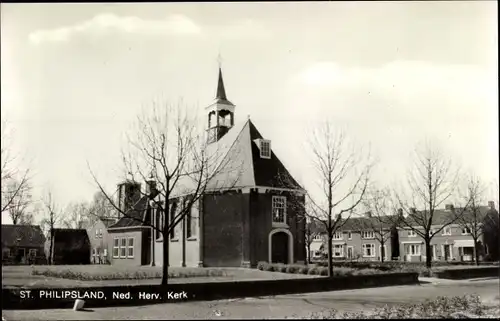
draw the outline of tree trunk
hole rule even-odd
[[[380,252],[381,258],[381,262],[384,263],[384,259],[386,254],[384,249],[385,241],[382,241],[381,244],[381,254]]]
[[[430,242],[431,240],[427,238],[425,238],[424,241],[425,241],[426,259],[426,267],[430,269],[432,266],[432,251]]]
[[[479,257],[478,244],[477,239],[474,239],[474,259],[475,265],[479,266]]]
[[[169,263],[169,239],[170,235],[167,233],[166,235],[164,232],[163,241],[163,261],[162,276],[161,285],[167,285],[168,283]]]
[[[50,239],[49,252],[48,261],[49,265],[52,265],[53,263],[53,246],[54,242],[53,235],[53,228],[51,228],[50,235]]]
[[[307,264],[310,264],[311,262],[311,244],[312,243],[308,242],[307,247],[307,253],[308,255],[307,260]]]
[[[333,258],[332,251],[333,253],[332,247],[333,233],[330,232],[328,236],[328,242],[327,247],[328,245],[328,276],[331,277],[333,276]]]

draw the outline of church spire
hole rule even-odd
[[[226,94],[224,86],[223,78],[220,64],[219,67],[218,84],[217,88],[216,99],[221,100],[227,100]]]

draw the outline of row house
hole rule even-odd
[[[470,226],[474,219],[469,212],[463,213],[464,219],[443,227],[457,211],[463,211],[459,208],[454,208],[452,204],[446,205],[445,209],[436,209],[433,216],[433,224],[430,229],[430,234],[434,235],[431,240],[431,253],[426,253],[425,244],[423,238],[414,230],[423,231],[423,227],[416,224],[409,228],[398,228],[401,255],[399,260],[413,262],[425,261],[427,255],[430,255],[434,261],[473,261],[474,257],[474,242],[471,233]],[[478,252],[480,260],[491,254],[498,256],[498,213],[493,202],[489,202],[488,206],[482,206],[478,208],[479,212],[476,220],[478,224],[478,228],[481,232],[478,241]],[[411,215],[406,218],[410,223],[412,219]],[[467,219],[468,224],[460,223]],[[415,212],[416,216],[423,212]]]

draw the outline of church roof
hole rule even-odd
[[[271,159],[265,159],[261,158],[257,139],[264,139],[251,120],[245,122],[236,124],[218,141],[211,144],[207,147],[208,162],[212,162],[211,171],[216,173],[209,182],[207,186],[207,191],[213,191],[224,189],[264,187],[279,188],[302,190],[302,188],[295,180],[271,148]],[[176,188],[173,192],[173,197],[188,194],[195,189],[195,181],[186,176],[183,180],[178,181]]]
[[[124,216],[119,219],[116,223],[107,228],[120,228],[127,227],[146,226],[144,221],[145,217],[144,215],[147,209],[149,204],[148,200],[148,196],[143,196],[133,207],[126,212]]]

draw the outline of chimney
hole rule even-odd
[[[453,204],[446,204],[445,206],[445,210],[448,211],[453,211],[454,209],[454,208]]]
[[[371,211],[367,211],[365,214],[365,215],[367,218],[371,218],[372,216],[372,212]]]
[[[493,210],[495,209],[495,202],[493,201],[488,201],[488,207]]]

